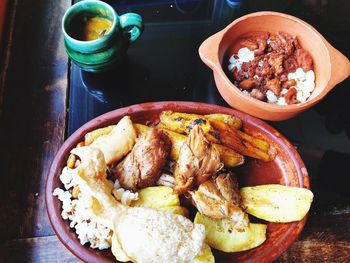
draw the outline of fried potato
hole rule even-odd
[[[309,189],[295,187],[291,187],[275,184],[268,185],[264,185],[249,187],[244,187],[240,189],[241,194],[243,199],[243,203],[247,208],[246,212],[258,218],[271,222],[289,222],[301,220],[306,215],[310,208],[313,198],[313,194]]]
[[[223,219],[211,219],[197,212],[194,223],[198,224],[202,224],[205,226],[206,234],[206,241],[211,247],[219,250],[225,252],[238,252],[248,250],[256,247],[262,244],[266,239],[266,230],[267,226],[263,224],[258,224],[250,223],[248,227],[243,232],[239,232],[234,229],[234,224],[231,220]]]
[[[210,247],[208,244],[204,243],[203,246],[202,250],[199,255],[197,255],[194,259],[189,262],[191,263],[215,263],[215,259]]]
[[[138,192],[139,194],[139,199],[134,202],[132,206],[139,206],[149,208],[160,208],[174,206],[180,206],[180,203],[179,196],[172,191],[174,190],[170,187],[164,186],[151,186],[153,187],[148,187],[143,189]]]

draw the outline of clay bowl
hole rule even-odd
[[[247,158],[245,164],[238,169],[240,186],[268,184],[272,183],[300,187],[309,188],[309,178],[305,167],[299,155],[290,143],[278,132],[270,126],[262,121],[248,115],[229,108],[209,104],[190,102],[157,102],[136,105],[115,110],[100,116],[87,123],[70,136],[61,147],[53,161],[48,174],[46,185],[46,205],[51,224],[59,239],[72,253],[85,262],[116,262],[110,250],[102,251],[91,249],[80,244],[74,231],[69,228],[69,223],[61,218],[61,202],[51,194],[56,187],[63,187],[59,179],[60,172],[65,165],[70,151],[77,143],[81,141],[86,133],[94,129],[117,123],[125,115],[131,116],[133,121],[143,123],[149,120],[153,121],[157,119],[160,112],[164,110],[170,110],[183,112],[204,114],[215,113],[222,113],[235,115],[242,119],[244,130],[253,135],[261,136],[278,150],[278,156],[272,162],[264,162]],[[260,247],[239,253],[224,253],[213,250],[217,262],[270,262],[274,260],[292,244],[301,231],[306,221],[306,217],[301,221],[289,223],[268,223],[267,232],[267,239]]]
[[[330,45],[312,26],[301,20],[295,17],[281,13],[268,12],[257,12],[238,18],[221,31],[213,35],[204,41],[199,49],[200,56],[204,63],[212,69],[217,87],[220,93],[228,104],[232,107],[261,119],[274,121],[285,120],[293,117],[317,103],[337,84],[347,78],[350,74],[350,63],[348,59],[337,50]],[[304,103],[283,106],[270,104],[257,100],[242,93],[230,80],[225,73],[228,63],[228,58],[239,50],[238,43],[242,38],[254,35],[260,32],[268,32],[276,34],[278,31],[297,36],[298,41],[305,50],[309,51],[313,59],[316,82],[316,87],[308,100]]]

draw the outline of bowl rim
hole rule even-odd
[[[215,52],[218,62],[214,62],[216,65],[215,69],[213,68],[214,73],[218,74],[227,85],[229,92],[233,92],[239,99],[246,100],[251,105],[258,106],[260,110],[272,111],[276,110],[286,112],[293,111],[298,112],[308,108],[314,105],[324,98],[328,92],[327,87],[331,79],[331,72],[328,78],[327,83],[324,87],[320,87],[321,89],[320,93],[313,98],[301,103],[288,105],[279,105],[261,101],[258,100],[246,95],[240,91],[238,87],[234,85],[228,77],[224,70],[219,58],[219,50],[221,43],[223,39],[227,33],[229,31],[240,22],[254,17],[272,16],[285,18],[286,19],[292,20],[300,24],[305,28],[317,38],[318,38],[320,44],[326,52],[327,58],[326,65],[328,63],[330,70],[332,66],[331,61],[331,57],[329,49],[327,45],[328,43],[326,39],[312,26],[306,22],[299,18],[291,15],[279,12],[271,11],[259,11],[242,16],[238,18],[233,21],[223,29],[215,34],[217,34],[221,36],[217,44],[217,52]],[[222,89],[226,89],[226,87],[222,87]],[[207,38],[208,40],[211,36]]]
[[[87,132],[103,126],[115,121],[128,114],[139,113],[152,110],[157,111],[170,109],[174,107],[179,107],[183,111],[187,111],[196,112],[200,106],[201,110],[209,113],[214,111],[228,114],[232,114],[244,119],[245,122],[257,126],[274,138],[274,141],[284,147],[291,155],[291,159],[298,173],[299,187],[310,189],[309,178],[304,164],[301,158],[291,143],[286,138],[267,123],[248,114],[229,108],[212,104],[198,102],[178,101],[162,101],[160,102],[150,102],[128,106],[111,111],[101,115],[91,120],[83,125],[70,136],[65,141],[58,151],[52,162],[47,175],[45,189],[45,199],[46,207],[50,223],[57,236],[64,246],[74,255],[85,262],[114,262],[118,262],[97,254],[97,250],[93,250],[79,243],[78,238],[72,241],[64,222],[66,221],[61,218],[61,211],[56,211],[54,203],[57,198],[52,195],[54,182],[60,174],[62,169],[59,165],[62,160],[68,158],[67,154],[72,147],[71,145],[83,136]],[[254,261],[249,258],[248,262],[270,262],[278,258],[282,253],[288,249],[301,232],[306,222],[308,214],[302,220],[289,223],[289,227],[280,240],[270,249],[275,249],[274,253],[270,253],[264,258],[258,258]],[[287,238],[292,234],[292,238]]]

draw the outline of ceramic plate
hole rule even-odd
[[[99,251],[80,244],[74,231],[69,226],[69,222],[61,219],[61,202],[51,194],[56,187],[62,187],[59,177],[62,169],[65,165],[70,151],[81,140],[86,133],[94,129],[117,123],[123,116],[128,115],[136,122],[144,122],[150,120],[156,120],[161,111],[168,110],[200,114],[219,113],[232,114],[242,119],[244,130],[253,135],[262,136],[277,149],[278,154],[274,161],[264,162],[247,158],[246,163],[238,169],[240,187],[274,183],[291,186],[309,188],[309,180],[306,169],[299,155],[288,140],[277,131],[264,122],[248,115],[235,110],[215,105],[192,102],[155,102],[135,105],[115,110],[100,116],[87,123],[70,136],[61,147],[51,165],[46,182],[46,202],[49,218],[53,228],[61,242],[77,257],[86,262],[116,262],[110,250]],[[224,253],[213,250],[217,262],[270,262],[274,260],[289,247],[301,231],[306,221],[306,216],[303,220],[291,223],[268,223],[267,232],[267,239],[261,246],[244,252],[234,253]]]

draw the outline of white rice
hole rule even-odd
[[[78,185],[74,180],[75,176],[75,170],[67,167],[64,167],[60,176],[60,180],[63,184],[65,189],[57,188],[53,191],[53,195],[57,197],[62,203],[62,208],[61,217],[65,220],[70,220],[70,227],[75,229],[75,231],[79,240],[82,245],[88,244],[92,248],[97,248],[101,250],[110,248],[111,244],[111,239],[113,231],[107,227],[97,222],[90,216],[91,198],[79,192],[77,199],[73,198],[69,190]],[[138,200],[138,193],[133,193],[120,187],[119,183],[116,179],[114,186],[113,193],[117,199],[126,205],[130,204],[132,200]]]

